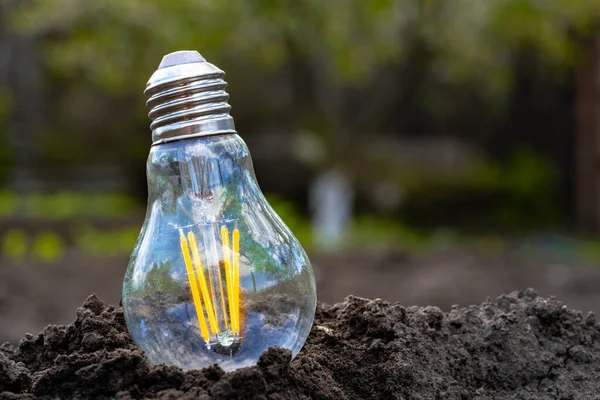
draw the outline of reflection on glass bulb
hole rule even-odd
[[[143,349],[152,362],[176,365],[185,370],[201,368],[216,363],[227,371],[254,364],[262,352],[272,346],[289,348],[295,356],[306,340],[312,324],[316,305],[316,290],[312,271],[308,257],[297,240],[266,201],[256,181],[249,152],[244,142],[235,132],[216,132],[204,130],[208,118],[223,118],[223,112],[198,112],[190,119],[190,101],[197,107],[215,108],[215,87],[222,84],[218,76],[206,76],[206,62],[191,61],[197,65],[175,65],[167,63],[166,71],[157,71],[163,80],[146,90],[153,96],[164,96],[153,107],[153,113],[160,107],[172,109],[159,113],[170,121],[166,124],[153,127],[154,145],[151,149],[147,166],[149,196],[146,219],[130,260],[123,287],[123,305],[128,328],[135,343]],[[168,130],[177,122],[183,123],[187,127]],[[174,118],[179,110],[186,110],[185,118]],[[189,80],[182,85],[180,75]]]

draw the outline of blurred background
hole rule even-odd
[[[164,54],[181,49],[196,49],[225,72],[237,129],[251,150],[259,183],[274,207],[299,238],[313,259],[321,301],[336,302],[351,294],[421,305],[434,304],[446,310],[453,304],[468,305],[505,292],[533,287],[544,295],[556,295],[572,308],[600,311],[600,14],[600,2],[592,0],[285,0],[93,0],[1,0],[0,15],[0,341],[16,341],[26,332],[36,332],[48,323],[67,323],[74,318],[76,307],[93,291],[110,304],[117,304],[128,259],[144,218],[146,191],[145,162],[150,146],[149,120],[142,90]]]

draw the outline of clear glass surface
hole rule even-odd
[[[173,142],[152,147],[147,166],[149,196],[146,218],[129,263],[123,286],[123,306],[128,329],[135,343],[144,351],[151,362],[175,365],[185,370],[201,368],[216,363],[227,371],[255,364],[261,353],[271,346],[287,347],[295,356],[305,342],[313,321],[316,304],[316,292],[313,274],[308,257],[298,241],[266,201],[256,181],[248,148],[239,136],[230,134]]]

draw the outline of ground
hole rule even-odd
[[[373,249],[326,255],[322,254],[311,256],[316,275],[319,300],[329,304],[341,301],[348,295],[396,301],[403,305],[437,306],[447,312],[453,304],[467,306],[501,294],[533,287],[543,296],[556,296],[569,307],[578,310],[600,312],[600,269],[546,257],[525,255],[521,252],[507,250],[497,254],[489,254],[467,247],[410,256],[400,250]],[[117,257],[109,259],[89,259],[72,250],[61,263],[54,265],[26,264],[17,266],[6,264],[0,266],[0,326],[0,342],[7,341],[15,343],[26,333],[36,333],[49,324],[67,324],[75,318],[74,310],[91,293],[95,293],[109,304],[119,304],[121,286],[128,257]]]
[[[319,303],[313,328],[305,346],[293,362],[289,351],[273,347],[261,355],[257,366],[226,373],[216,366],[185,373],[174,367],[152,366],[130,340],[121,308],[107,307],[96,296],[90,296],[78,310],[75,322],[67,326],[48,326],[40,335],[25,335],[16,347],[7,344],[0,346],[0,399],[18,400],[67,398],[168,399],[403,399],[407,400],[428,399],[597,399],[600,392],[600,326],[593,315],[571,310],[557,300],[543,298],[531,289],[485,301],[480,306],[454,307],[446,314],[437,307],[405,307],[398,303],[349,297],[344,302],[329,306]]]

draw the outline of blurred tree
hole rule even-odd
[[[600,171],[599,166],[600,150],[600,86],[598,82],[600,75],[600,35],[588,39],[587,44],[589,51],[584,62],[577,72],[577,119],[578,131],[576,152],[577,168],[576,190],[577,210],[577,221],[580,228],[588,233],[600,233]]]
[[[506,104],[513,86],[517,60],[525,53],[532,53],[546,64],[545,74],[565,77],[579,58],[579,37],[591,35],[600,16],[600,2],[591,0],[461,0],[447,1],[425,0],[279,0],[183,0],[177,1],[143,0],[32,0],[24,4],[18,0],[5,0],[5,4],[21,4],[12,15],[12,31],[34,39],[44,54],[44,66],[52,74],[47,89],[53,92],[49,113],[55,120],[42,141],[45,157],[53,160],[71,153],[78,163],[93,162],[103,151],[119,162],[145,158],[149,135],[138,134],[147,124],[145,108],[138,95],[162,55],[177,49],[194,48],[228,72],[238,125],[243,126],[264,115],[275,119],[291,132],[309,131],[323,142],[326,156],[313,161],[316,169],[341,168],[359,185],[371,185],[374,177],[382,174],[367,157],[365,147],[374,135],[397,127],[408,133],[426,131],[456,131],[451,122],[459,115],[500,113]],[[491,132],[489,117],[477,133],[467,133],[478,141]],[[261,122],[261,128],[269,127],[269,122]],[[390,123],[401,118],[405,124]]]
[[[4,28],[2,34],[2,47],[4,59],[3,87],[0,91],[5,99],[4,105],[10,107],[10,114],[6,115],[7,119],[3,136],[8,139],[13,154],[10,158],[15,167],[11,171],[9,178],[13,187],[20,191],[25,191],[36,186],[38,178],[35,174],[34,167],[37,162],[35,151],[35,135],[42,123],[39,112],[42,105],[40,85],[41,75],[40,59],[35,40],[30,37],[16,34]],[[12,12],[19,6],[11,2],[2,2],[2,16]],[[8,98],[11,104],[7,104]]]
[[[262,0],[253,2],[239,0],[170,2],[133,0],[126,2],[115,0],[84,1],[80,0],[30,1],[13,19],[18,30],[53,38],[46,50],[46,55],[54,67],[69,74],[78,69],[84,70],[90,79],[111,90],[137,90],[160,56],[174,48],[200,48],[219,64],[231,53],[238,59],[255,61],[265,68],[275,69],[296,55],[306,63],[320,67],[326,80],[362,82],[367,74],[380,72],[377,67],[391,60],[409,56],[415,42],[436,52],[432,60],[433,72],[452,83],[462,80],[474,80],[497,88],[506,86],[510,69],[510,54],[524,44],[541,51],[549,61],[573,62],[576,46],[572,32],[585,33],[593,28],[600,13],[599,2],[584,0],[491,0],[484,2],[473,0],[457,0],[451,3],[431,0],[374,0],[367,2],[355,0],[333,0],[325,3],[317,0],[289,1]]]

